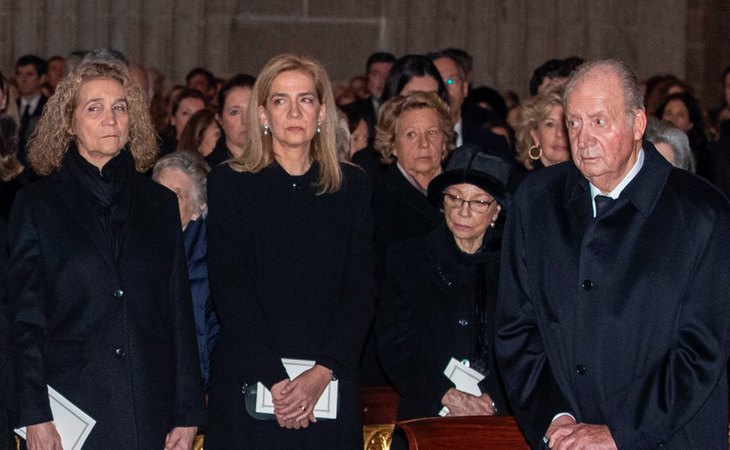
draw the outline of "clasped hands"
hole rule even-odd
[[[450,388],[444,395],[441,400],[442,404],[449,409],[448,416],[464,416],[487,415],[493,415],[497,412],[494,403],[489,395],[485,393],[477,396],[458,390],[454,388]]]
[[[548,448],[555,450],[579,450],[583,449],[598,450],[616,450],[617,447],[609,430],[606,425],[597,425],[582,423],[578,423],[570,416],[564,415],[555,419],[547,430],[546,437],[548,440]]]
[[[316,424],[317,420],[314,415],[314,407],[332,378],[332,372],[326,367],[319,365],[315,365],[292,380],[285,379],[273,385],[271,389],[276,420],[281,428],[294,429],[307,428],[311,422]]]

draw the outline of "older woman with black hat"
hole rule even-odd
[[[387,280],[376,318],[376,334],[381,362],[401,396],[398,417],[402,419],[437,415],[446,406],[449,415],[491,415],[506,411],[507,407],[498,373],[492,345],[494,301],[496,297],[499,268],[499,234],[491,231],[509,198],[507,188],[510,171],[508,163],[497,157],[480,152],[477,146],[465,145],[456,149],[445,171],[432,180],[428,187],[429,200],[442,208],[446,222],[427,236],[402,243],[391,248],[386,261]],[[474,395],[458,390],[444,372],[452,357],[485,376],[478,384],[482,395]]]

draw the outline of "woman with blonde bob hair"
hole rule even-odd
[[[252,132],[247,135],[248,146],[243,156],[230,165],[236,171],[257,172],[273,163],[275,158],[274,135],[265,131],[266,121],[262,115],[274,80],[282,73],[291,72],[302,72],[313,80],[316,97],[320,104],[324,106],[322,115],[317,122],[317,133],[311,141],[310,157],[320,164],[320,172],[317,184],[321,193],[330,193],[338,190],[342,182],[342,173],[337,156],[335,132],[337,125],[337,111],[329,78],[324,68],[313,60],[283,53],[269,61],[257,78],[250,101],[248,115],[250,130],[265,130],[261,133]]]
[[[337,118],[330,82],[323,67],[311,59],[284,54],[271,59],[261,71],[254,86],[248,113],[248,145],[242,157],[212,169],[208,182],[208,255],[211,292],[222,326],[209,387],[210,426],[206,431],[206,450],[238,448],[244,442],[247,449],[291,448],[302,449],[338,448],[349,449],[362,448],[362,432],[359,408],[358,358],[373,312],[371,187],[367,175],[358,167],[337,161],[335,133]],[[328,405],[335,418],[321,419],[322,409],[314,409],[326,389],[328,399],[337,393],[338,405]],[[269,389],[273,403],[273,412],[255,411],[256,396]],[[284,359],[302,360],[299,371],[286,370]]]
[[[571,157],[565,122],[562,97],[564,88],[563,83],[550,86],[546,91],[523,102],[518,113],[515,130],[517,139],[517,159],[529,170],[537,169],[566,161]]]
[[[116,62],[83,62],[58,84],[37,125],[37,136],[29,142],[28,158],[35,171],[44,177],[19,191],[9,222],[10,261],[8,274],[8,300],[13,322],[13,358],[17,375],[18,425],[26,428],[28,449],[61,449],[61,438],[55,427],[47,389],[49,385],[96,421],[83,448],[189,449],[204,419],[203,390],[197,355],[191,301],[176,195],[139,172],[151,166],[157,149],[153,130],[140,87],[131,82],[126,67]]]

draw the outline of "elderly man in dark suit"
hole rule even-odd
[[[641,141],[647,120],[635,75],[617,61],[597,61],[584,65],[572,76],[565,90],[565,109],[573,160],[537,173],[524,181],[515,198],[504,241],[497,320],[496,350],[508,392],[522,428],[532,445],[558,449],[669,448],[692,449],[727,448],[728,389],[727,376],[730,294],[730,207],[726,199],[708,183],[667,163],[649,142]]]

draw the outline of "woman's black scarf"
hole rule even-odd
[[[486,275],[487,269],[486,265],[489,258],[489,253],[492,243],[485,234],[483,245],[473,254],[468,254],[461,251],[451,235],[451,239],[456,260],[461,262],[465,267],[472,267],[474,271],[472,305],[472,314],[471,323],[474,324],[470,362],[470,367],[485,375],[489,367],[489,341],[487,325],[488,317],[488,303],[496,301],[489,294],[488,283]],[[487,234],[494,230],[488,229]]]
[[[72,142],[63,160],[63,166],[71,175],[91,196],[97,206],[97,213],[103,234],[107,238],[114,260],[118,262],[124,237],[124,229],[131,210],[131,195],[130,180],[135,169],[134,159],[129,151],[125,147],[100,170],[81,156],[75,144]]]

